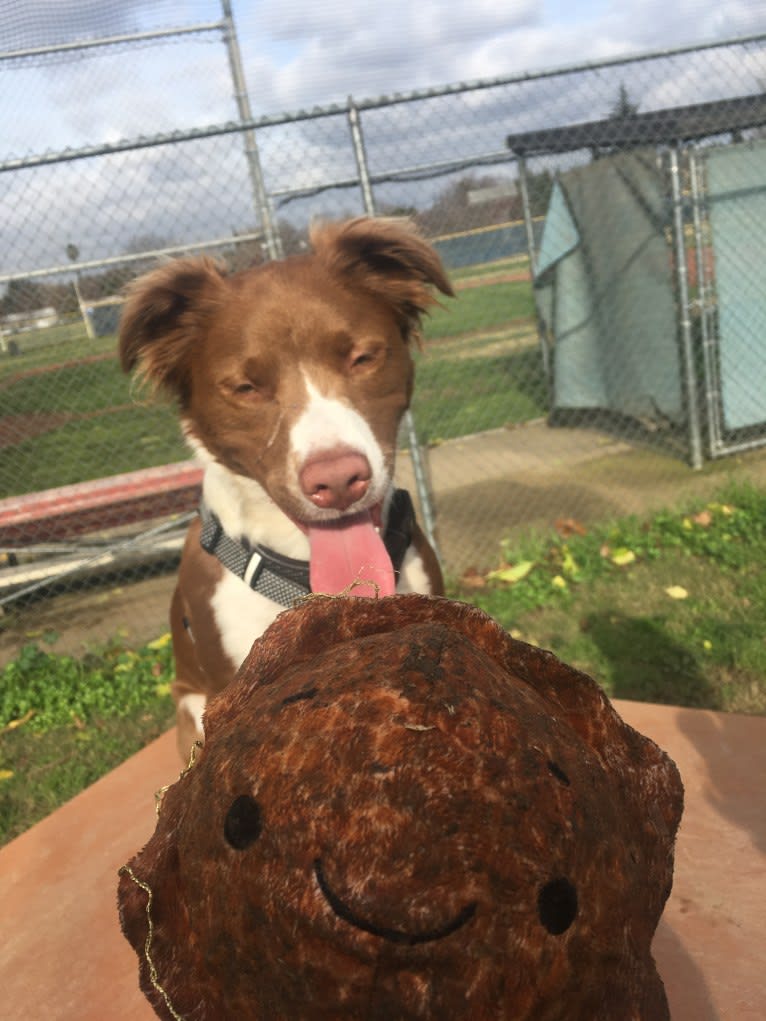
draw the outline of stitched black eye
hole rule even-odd
[[[245,850],[256,841],[261,832],[262,824],[260,807],[255,799],[248,795],[241,795],[236,798],[229,809],[224,822],[224,837],[231,847],[237,850]]]
[[[539,919],[548,932],[554,935],[560,935],[568,929],[576,917],[578,909],[578,901],[576,889],[568,879],[558,878],[547,883],[539,891],[537,904]]]

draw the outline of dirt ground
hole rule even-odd
[[[499,561],[501,540],[527,530],[551,530],[559,518],[573,518],[583,524],[678,504],[719,490],[727,481],[748,479],[766,486],[766,449],[710,462],[696,473],[678,459],[593,430],[548,427],[544,422],[535,422],[519,428],[497,430],[442,443],[426,452],[426,467],[435,515],[437,541],[446,572],[456,578],[469,567],[490,568]],[[170,571],[132,583],[124,578],[55,596],[41,598],[21,609],[10,609],[0,620],[0,664],[13,657],[24,643],[54,631],[58,636],[52,650],[77,653],[123,632],[131,644],[140,644],[166,631],[168,607],[175,579]],[[408,454],[399,458],[397,482],[417,494]]]

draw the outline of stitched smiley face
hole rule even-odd
[[[141,958],[142,986],[161,1017],[228,1018],[595,1018],[603,1001],[616,1017],[663,1018],[664,996],[648,947],[670,884],[669,850],[681,807],[676,769],[659,750],[620,722],[593,682],[539,651],[514,642],[483,614],[442,600],[405,596],[382,600],[318,599],[282,616],[246,660],[237,683],[212,703],[206,723],[207,742],[194,767],[166,794],[156,833],[130,868],[153,892],[150,914],[143,889],[124,875],[120,892],[123,928]],[[641,983],[615,983],[616,973],[640,976]],[[647,782],[656,795],[650,805],[641,800]]]

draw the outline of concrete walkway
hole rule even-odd
[[[181,769],[171,731],[0,851],[0,901],[3,925],[0,946],[1,1016],[8,1021],[148,1021],[155,1016],[137,988],[137,958],[119,931],[116,906],[117,869],[148,841],[154,826],[154,790],[176,779]],[[763,778],[766,774],[766,719],[626,702],[614,702],[624,719],[663,747],[677,761],[686,789],[686,804],[676,848],[674,888],[655,938],[654,953],[669,996],[673,1021],[761,1021],[766,1015],[766,971],[763,960],[766,937],[766,814],[763,810]]]
[[[496,565],[502,539],[530,530],[550,532],[558,519],[573,518],[585,524],[677,505],[695,496],[712,494],[732,478],[749,479],[766,485],[766,448],[706,463],[700,471],[693,471],[681,459],[641,446],[633,445],[597,430],[551,427],[541,420],[515,428],[494,430],[445,442],[424,451],[435,513],[437,541],[448,572],[457,576],[470,566],[484,568]],[[404,453],[397,462],[398,483],[416,492],[409,455]]]

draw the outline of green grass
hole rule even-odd
[[[502,622],[514,635],[544,647],[593,676],[611,696],[730,711],[766,713],[766,552],[766,492],[742,486],[728,490],[715,502],[657,514],[646,520],[629,517],[582,535],[535,537],[505,549],[503,565],[486,577],[467,578],[454,584],[452,594],[475,601]]]
[[[130,380],[122,373],[116,357],[116,338],[83,339],[81,323],[46,330],[57,343],[35,347],[30,339],[20,355],[0,358],[0,420],[16,434],[13,442],[0,443],[0,492],[4,496],[18,495],[184,459],[189,453],[181,438],[174,408],[163,402],[134,399]],[[431,442],[537,418],[546,411],[546,386],[536,345],[533,296],[528,280],[466,287],[425,320],[425,352],[420,358],[413,413],[421,441]],[[486,275],[504,270],[505,262],[483,268]],[[520,350],[519,331],[526,334],[524,350]],[[94,362],[92,356],[107,355]]]
[[[167,635],[134,652],[117,640],[80,658],[53,654],[35,644],[26,645],[15,659],[0,672],[0,844],[10,840],[172,726],[174,713],[168,687],[172,674],[172,658]]]
[[[106,411],[104,415],[73,420],[40,436],[29,438],[13,446],[0,449],[0,476],[4,490],[10,479],[14,494],[26,493],[147,467],[175,462],[189,457],[189,452],[180,435],[176,413],[170,407],[158,404],[150,407],[132,407]]]
[[[490,356],[479,354],[473,357],[440,358],[436,352],[430,352],[418,362],[413,411],[420,441],[428,443],[529,420],[545,413],[547,388],[537,347]]]
[[[94,362],[70,363],[55,367],[46,372],[23,377],[2,390],[2,414],[7,415],[17,415],[59,410],[74,413],[81,413],[114,406],[130,402],[130,383],[120,369],[115,357]]]
[[[97,338],[91,341],[87,336],[82,320],[78,318],[68,323],[63,323],[37,333],[29,332],[10,338],[20,347],[17,355],[0,354],[0,385],[5,380],[22,372],[50,364],[82,359],[107,350],[114,351],[114,338]]]
[[[497,260],[491,263],[479,264],[456,268],[450,272],[450,277],[453,283],[459,284],[463,281],[503,273],[510,273],[517,274],[529,272],[529,260],[527,255],[517,255]]]
[[[424,335],[427,340],[450,337],[478,330],[485,330],[499,327],[520,319],[530,319],[534,322],[535,308],[530,281],[511,281],[472,287],[458,291],[456,298],[446,299],[430,313],[424,324]]]

